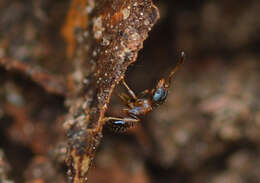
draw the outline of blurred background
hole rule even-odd
[[[136,63],[130,66],[126,74],[126,81],[137,93],[148,88],[153,88],[160,78],[167,77],[170,70],[175,66],[180,49],[186,52],[185,64],[176,74],[167,99],[166,103],[144,117],[141,124],[124,134],[116,134],[104,128],[104,137],[95,158],[94,164],[89,173],[89,182],[94,183],[249,183],[260,183],[260,99],[260,4],[260,0],[234,0],[188,1],[158,0],[153,2],[158,6],[161,17],[144,43],[144,47],[140,52]],[[52,183],[65,182],[66,167],[63,162],[64,144],[64,135],[61,116],[67,112],[62,95],[48,93],[24,72],[8,70],[2,65],[0,71],[0,182]],[[71,64],[66,55],[66,45],[61,33],[69,3],[61,0],[53,1],[49,0],[23,1],[0,1],[0,58],[9,57],[41,67],[48,71],[65,77],[70,72]],[[112,115],[124,107],[114,95],[107,115]]]

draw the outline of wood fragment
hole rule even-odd
[[[68,91],[68,89],[65,80],[61,77],[51,74],[39,67],[33,67],[33,66],[19,60],[5,57],[1,57],[3,58],[0,58],[0,66],[4,67],[6,70],[11,71],[18,72],[28,77],[33,81],[38,84],[46,90],[47,92],[59,95],[66,96]]]
[[[75,183],[87,183],[87,173],[92,162],[97,148],[102,138],[102,129],[103,129],[105,113],[110,100],[111,95],[116,85],[123,79],[128,66],[136,61],[138,52],[143,46],[143,42],[147,37],[149,32],[159,17],[158,9],[153,4],[151,0],[119,0],[115,1],[107,0],[99,0],[95,2],[93,9],[88,7],[94,5],[90,3],[83,9],[89,9],[89,15],[87,29],[77,27],[77,33],[74,40],[78,40],[74,57],[76,73],[74,80],[79,84],[74,92],[74,99],[70,99],[68,102],[70,105],[70,112],[64,125],[67,130],[68,146],[67,163],[69,167],[69,181]]]

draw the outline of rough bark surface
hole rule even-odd
[[[83,85],[74,92],[74,99],[69,101],[71,107],[65,125],[68,130],[67,135],[69,143],[68,148],[67,163],[69,166],[68,174],[71,182],[78,183],[82,183],[87,181],[87,173],[90,165],[93,160],[96,150],[102,138],[102,130],[105,123],[104,117],[110,100],[111,95],[115,87],[120,81],[124,77],[127,67],[136,60],[138,52],[143,46],[143,42],[147,37],[149,32],[159,17],[159,13],[157,9],[150,0],[138,0],[120,1],[102,0],[84,4],[82,3],[77,5],[83,10],[89,10],[88,14],[85,14],[89,17],[81,20],[88,21],[87,25],[80,24],[77,28],[77,41],[79,42],[75,57],[81,60],[82,76],[77,82]],[[76,5],[73,4],[72,9]],[[73,16],[74,14],[68,15]]]

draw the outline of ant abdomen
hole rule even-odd
[[[127,122],[123,120],[119,120],[115,121],[113,120],[111,120],[107,122],[108,125],[111,130],[116,133],[123,133],[129,129],[130,128],[134,126],[134,122],[131,122],[127,121]]]

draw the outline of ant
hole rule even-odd
[[[105,117],[104,120],[105,121],[110,125],[115,132],[119,132],[120,133],[124,132],[129,128],[133,127],[136,123],[140,122],[140,121],[139,117],[145,115],[156,107],[162,104],[166,99],[171,82],[172,78],[176,72],[180,68],[184,61],[185,57],[185,53],[182,51],[180,54],[180,58],[177,64],[170,73],[167,82],[165,78],[160,79],[157,85],[154,89],[147,89],[142,92],[138,95],[136,96],[135,94],[126,83],[124,79],[120,80],[128,92],[128,94],[124,93],[119,94],[119,96],[123,103],[123,104],[128,107],[122,110],[128,117],[121,118],[113,117]]]

